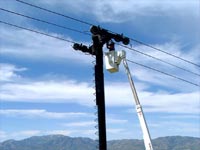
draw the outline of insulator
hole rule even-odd
[[[98,113],[97,112],[93,113],[97,116]]]
[[[92,60],[92,64],[94,64],[95,66],[96,62],[95,59],[93,62]],[[94,66],[93,69],[95,69]]]
[[[99,132],[97,131],[96,130],[95,135],[99,135]]]
[[[94,127],[96,131],[95,134],[97,137],[98,138],[99,138],[98,135],[99,135],[98,126],[98,106],[96,104],[96,85],[95,85],[92,87],[94,90],[93,94],[95,97],[93,100],[95,104],[94,108],[95,110],[94,114],[95,116],[94,123],[95,121],[95,126]],[[95,59],[93,62],[92,60],[93,68],[93,72],[94,70],[93,74],[93,78],[92,82],[95,83],[95,67],[94,67],[96,63]],[[94,140],[96,141],[96,145],[95,143],[96,146],[96,149],[99,149],[99,139]],[[94,58],[95,58],[95,56],[91,56]]]
[[[95,129],[98,129],[98,125],[95,125]]]
[[[96,118],[93,120],[96,122],[98,122],[98,119]]]
[[[101,29],[99,26],[91,26],[90,31],[91,33],[95,35],[98,34],[99,34],[99,33]]]
[[[96,149],[99,149],[99,144],[97,144],[96,147]]]

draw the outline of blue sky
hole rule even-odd
[[[72,44],[41,35],[19,29],[5,25],[0,24],[0,81],[1,85],[0,90],[0,137],[1,141],[9,139],[22,139],[32,136],[54,134],[62,134],[74,137],[80,136],[93,138],[97,138],[95,134],[95,111],[93,73],[93,57],[73,50]],[[183,58],[187,59],[197,64],[200,64],[199,41],[200,30],[199,26],[200,22],[200,4],[198,0],[165,0],[161,1],[155,0],[144,0],[136,1],[126,0],[122,1],[118,0],[88,0],[88,3],[82,0],[73,1],[41,0],[36,1],[30,0],[28,2],[80,19],[139,40],[147,43]],[[152,138],[176,135],[200,137],[200,88],[195,86],[130,63],[129,65],[135,82],[138,93],[146,118]],[[142,135],[138,119],[136,113],[132,93],[123,66],[120,66],[120,72],[115,74],[111,74],[104,70],[105,78],[105,93],[107,125],[107,136],[109,140],[114,139],[142,139]],[[0,20],[9,22],[17,25],[22,26],[74,41],[83,43],[88,45],[91,44],[91,37],[70,31],[65,30],[1,11],[0,14]],[[69,27],[78,29],[79,31],[89,32],[89,26],[30,7],[19,3],[14,0],[0,0],[0,7],[6,9]],[[126,50],[128,59],[153,67],[190,81],[199,84],[200,80],[199,76],[184,71],[162,63],[116,45],[116,50]],[[189,70],[193,72],[200,73],[199,68],[157,51],[135,42],[131,42],[133,48],[149,54]],[[104,48],[105,53],[108,50]]]

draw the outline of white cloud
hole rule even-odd
[[[69,136],[72,132],[73,131],[65,130],[54,130],[50,131],[45,131],[45,135],[46,133],[47,135],[50,134],[58,135],[56,134],[61,135]]]
[[[184,49],[184,45],[177,41],[170,41],[172,42],[168,42],[160,44],[152,44],[151,46],[155,47],[166,52],[181,58],[188,60],[197,64],[199,63],[200,54],[196,51],[198,51],[200,47],[200,45],[195,45],[186,51]],[[176,64],[181,67],[186,68],[189,70],[198,72],[198,68],[193,65],[178,59],[174,57],[153,49],[149,47],[142,45],[134,45],[133,48],[144,53],[146,53],[154,57],[156,57],[172,64]],[[149,59],[144,59],[145,62],[152,62],[161,64],[169,67],[171,66],[167,65],[166,64],[156,60],[143,55],[136,52],[132,52],[132,54],[129,50],[129,54],[128,52],[127,57],[129,56],[134,58],[133,56],[136,54],[142,56],[144,56],[144,58],[148,58]],[[134,59],[139,60],[137,57]]]
[[[63,60],[65,59],[74,61],[74,63],[91,63],[93,59],[89,56],[86,56],[80,52],[74,51],[70,44],[62,41],[58,41],[54,39],[48,37],[42,36],[25,31],[21,30],[6,30],[6,28],[0,28],[1,32],[0,38],[2,39],[1,52],[2,55],[9,55],[15,57],[20,57],[45,61],[48,61],[49,59],[57,61]],[[183,81],[175,82],[179,80],[171,78],[159,73],[146,69],[130,64],[130,67],[134,76],[141,81],[143,81],[152,84],[157,84],[163,86],[172,87],[177,90],[189,90],[193,91],[195,87],[191,89],[191,86],[186,87]],[[128,58],[137,62],[141,62],[141,58],[143,60],[142,63],[147,65],[174,75],[185,79],[194,83],[198,84],[199,80],[198,76],[196,76],[186,72],[163,63],[150,58],[144,57],[136,53],[132,53],[127,50],[127,58]],[[163,44],[156,44],[152,46],[160,48],[178,56],[192,61],[199,64],[200,56],[198,52],[199,48],[199,44],[188,52],[184,52],[182,47],[180,43],[176,42],[167,42]],[[173,64],[177,64],[177,66],[181,67],[199,74],[199,70],[193,66],[156,51],[144,46],[135,46],[134,48],[141,51],[149,54],[165,61]],[[6,80],[12,76],[12,77],[16,76],[15,70],[5,73],[4,74],[2,69],[2,79]],[[9,45],[3,43],[10,43]],[[118,49],[122,49],[121,47]],[[169,82],[162,82],[167,81]]]
[[[110,128],[106,130],[109,132],[107,133],[115,134],[119,134],[125,131],[125,129],[116,128],[118,129],[114,128]]]
[[[156,126],[153,125],[153,127],[151,122],[149,123],[151,134],[152,132],[153,138],[154,138],[162,136],[172,136],[177,135],[186,136],[193,136],[198,137],[200,136],[200,132],[199,123],[198,121],[194,123],[193,122],[177,121],[169,118],[165,121],[156,121]],[[157,132],[161,130],[163,131],[161,132]]]
[[[57,103],[61,102],[70,103],[77,103],[81,105],[93,106],[94,102],[93,101],[94,97],[92,93],[93,89],[88,83],[83,83],[71,80],[65,81],[31,81],[24,83],[6,83],[1,86],[1,91],[0,96],[2,101],[13,101],[36,102],[42,102]],[[191,113],[199,113],[199,91],[185,92],[181,92],[172,94],[169,92],[151,92],[147,90],[142,88],[136,84],[136,88],[138,89],[138,95],[140,99],[141,103],[144,107],[144,110],[148,112],[152,112]],[[109,84],[105,86],[105,90],[106,106],[128,106],[132,105],[134,108],[134,101],[132,93],[130,87],[128,83],[114,83],[110,82]],[[44,111],[46,110],[40,110],[47,116],[51,116],[49,112]],[[57,117],[62,117],[62,114],[58,114],[53,113]],[[37,112],[31,112],[34,113],[39,113]]]
[[[0,81],[7,81],[20,80],[20,78],[21,78],[19,74],[16,73],[19,72],[27,70],[26,68],[20,68],[13,65],[9,64],[0,63]]]
[[[94,121],[79,121],[77,122],[71,122],[62,124],[63,126],[76,128],[77,127],[86,127],[93,126],[93,127],[98,124]],[[106,123],[109,124],[123,124],[128,122],[128,120],[121,119],[117,119],[109,117],[106,118]]]
[[[44,118],[53,119],[57,119],[72,118],[77,117],[90,116],[90,114],[81,112],[52,112],[42,109],[1,109],[0,111],[0,115],[5,115],[11,117],[20,117],[35,118],[39,118],[37,117]]]
[[[81,121],[79,122],[72,122],[63,124],[63,126],[70,127],[83,127],[94,126],[97,124],[93,121]]]
[[[193,65],[170,56],[160,52],[153,50],[152,49],[145,46],[138,46],[138,45],[133,47],[133,49],[135,49],[152,56],[167,62],[165,63],[158,61],[152,58],[148,57],[145,56],[129,50],[127,52],[127,59],[134,61],[147,66],[176,77],[186,80],[195,84],[199,84],[199,74],[200,76],[199,68]],[[130,62],[128,62],[133,78],[136,78],[143,82],[145,82],[152,86],[153,85],[159,85],[162,87],[166,87],[177,91],[188,92],[197,91],[198,89],[199,88],[195,86],[180,80],[149,69],[134,64]],[[195,63],[198,64],[199,62],[200,54],[196,52],[198,48],[199,50],[199,46],[194,47],[189,50],[189,52],[185,52],[180,44],[176,42],[169,42],[171,43],[166,43],[158,45],[152,45],[163,50],[167,50],[167,52]],[[194,72],[192,73],[188,72],[184,70],[177,68],[178,67],[180,67],[189,71]],[[168,63],[173,64],[171,65],[167,64],[166,63]],[[174,65],[178,66],[177,67],[171,66]],[[121,47],[118,49],[122,49]],[[195,73],[197,74],[192,74]]]
[[[91,130],[77,129],[76,130],[70,129],[54,129],[52,130],[21,130],[12,132],[0,131],[0,138],[0,142],[2,142],[6,140],[12,139],[16,140],[20,140],[34,136],[38,136],[51,135],[62,135],[74,137],[84,137],[97,138],[94,133],[96,132],[96,129]]]
[[[198,91],[190,92],[176,93],[172,94],[168,92],[151,92],[147,90],[140,90],[140,88],[137,92],[140,100],[145,112],[157,112],[178,113],[189,113],[187,114],[194,113],[199,113],[199,96],[200,96]],[[106,105],[109,106],[128,106],[132,105],[133,107],[134,113],[135,111],[135,104],[131,89],[130,88],[128,84],[118,84],[120,85],[112,84],[108,85],[110,86],[106,86],[106,91],[105,89],[106,97]],[[137,90],[137,85],[136,88]]]
[[[173,119],[177,120],[190,119],[198,119],[199,118],[199,114],[194,115],[192,114],[187,115],[181,114],[183,115],[179,115],[175,114],[177,115],[169,115],[161,117],[163,119]]]
[[[39,134],[41,132],[38,130],[25,130],[27,131],[22,131],[15,134],[16,135],[30,136],[33,136]]]
[[[3,28],[0,28],[1,35],[0,33],[1,45],[1,55],[10,56],[26,59],[31,59],[43,61],[49,60],[53,61],[72,60],[77,63],[89,63],[93,62],[91,56],[87,56],[81,52],[77,51],[76,51],[72,48],[73,44],[73,43],[66,42],[42,35],[36,34],[28,31],[11,28],[8,29],[7,27],[2,27]],[[59,37],[66,38],[58,34],[52,33],[48,33],[48,31],[41,31],[53,36]],[[72,41],[72,39],[68,37],[66,37],[68,40]],[[38,31],[40,30],[36,29],[34,29]]]
[[[24,101],[29,102],[27,101],[38,102],[50,102],[48,103],[55,102],[71,102],[76,101],[83,104],[84,105],[90,104],[93,98],[92,94],[92,90],[94,90],[86,83],[78,83],[77,81],[69,80],[67,81],[45,81],[21,83],[17,83],[11,84],[12,83],[5,84],[1,86],[1,91],[0,96],[2,100],[13,101]]]
[[[199,114],[200,112],[199,107],[199,94],[198,92],[190,93],[169,94],[157,94],[148,92],[144,92],[140,94],[139,95],[140,99],[143,106],[144,112],[158,112],[173,113],[192,114]],[[135,112],[135,110],[133,107],[133,111]]]
[[[151,0],[134,1],[130,0],[120,1],[122,0],[109,0],[111,1],[103,0],[94,0],[96,1],[91,0],[89,3],[85,3],[85,1],[83,0],[79,0],[75,2],[73,1],[62,1],[64,0],[58,1],[60,2],[53,0],[55,1],[48,2],[50,1],[39,1],[42,3],[47,4],[53,7],[59,7],[63,8],[63,12],[69,10],[67,11],[77,10],[72,12],[75,14],[79,14],[77,13],[86,14],[92,14],[99,20],[103,22],[118,22],[129,21],[134,20],[135,17],[152,16],[159,16],[164,15],[169,16],[174,16],[174,14],[181,16],[185,16],[186,15],[184,10],[187,9],[187,15],[188,13],[193,16],[194,16],[199,13],[198,12],[199,1],[197,0],[188,1],[186,0],[179,1],[179,0],[174,1],[166,0],[165,1]],[[66,10],[63,7],[63,6],[69,8]]]
[[[67,136],[71,134],[74,131],[62,130],[19,130],[21,131],[9,132],[2,131],[1,130],[0,135],[2,138],[0,138],[0,142],[2,142],[6,140],[12,139],[16,140],[20,140],[34,136],[50,135],[53,135],[51,134],[55,135],[60,134],[58,135],[63,135]],[[4,136],[1,136],[2,135]]]
[[[4,140],[7,136],[6,132],[1,130],[0,131],[0,142]]]
[[[106,121],[108,124],[123,124],[128,122],[129,121],[124,119],[120,119],[110,118],[108,117]]]
[[[18,131],[11,132],[5,131],[0,131],[0,142],[4,142],[3,141],[14,139],[12,140],[20,140],[31,137],[32,136],[39,136],[43,134],[48,133],[48,131],[43,132],[45,131],[39,130],[22,130]]]

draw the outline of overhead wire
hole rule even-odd
[[[21,29],[32,32],[43,35],[56,39],[64,41],[75,44],[75,42],[70,40],[66,39],[56,36],[55,36],[42,32],[28,28],[20,26],[10,23],[0,20],[0,23],[15,27]]]
[[[160,70],[156,69],[152,67],[150,67],[140,63],[127,59],[126,58],[127,61],[140,66],[147,68],[154,71],[158,72],[167,76],[172,77],[174,78],[182,81],[193,85],[199,87],[200,87],[200,85],[187,80],[173,75]]]
[[[56,39],[64,41],[75,44],[76,42],[63,38],[55,36],[42,32],[28,28],[20,26],[7,22],[0,20],[0,23],[14,27],[28,31],[43,35]],[[200,85],[197,84],[189,81],[185,79],[175,76],[165,72],[159,70],[148,66],[146,66],[142,64],[135,62],[131,60],[126,60],[128,61],[144,67],[158,72],[166,75],[177,79],[190,84],[196,86],[200,87]]]
[[[16,15],[30,19],[44,23],[54,26],[68,30],[69,30],[79,33],[88,35],[92,35],[90,34],[85,32],[72,28],[61,25],[51,22],[40,19],[26,15],[12,11],[2,8],[0,8],[1,11],[3,11],[14,14],[15,15]]]
[[[1,11],[3,11],[16,15],[30,19],[44,23],[54,26],[68,30],[83,34],[91,36],[91,35],[92,34],[88,33],[72,28],[61,25],[51,22],[40,19],[26,15],[16,12],[2,8],[0,8]],[[172,66],[185,71],[195,75],[200,76],[200,74],[196,73],[184,68],[178,66],[168,62],[156,57],[146,53],[140,51],[129,47],[127,46],[122,45],[118,44],[119,45],[123,47],[136,52],[143,55],[154,59],[161,62]]]
[[[16,0],[16,1],[21,3],[24,4],[28,5],[32,7],[34,7],[41,10],[46,11],[50,13],[64,17],[75,21],[81,23],[91,26],[94,25],[90,23],[79,19],[73,18],[75,17],[70,17],[70,16],[59,13],[45,8],[35,5],[32,4],[21,0]]]
[[[155,47],[151,45],[140,41],[133,38],[130,38],[130,40],[131,40],[138,43],[153,49],[168,55],[183,61],[191,64],[197,66],[195,67],[200,67],[200,65],[197,64],[193,62],[178,56],[165,51],[159,48]]]
[[[118,45],[125,48],[138,53],[145,56],[156,60],[169,65],[182,70],[190,73],[195,75],[200,76],[200,74],[197,73],[184,68],[180,67],[176,65],[163,60],[159,58],[146,53],[142,52],[138,50],[124,45],[118,44],[116,45]]]
[[[16,1],[26,5],[28,5],[35,8],[45,11],[49,12],[53,14],[54,14],[70,19],[78,22],[81,23],[88,25],[93,26],[94,24],[78,19],[75,18],[68,15],[66,15],[50,10],[36,5],[26,2],[22,0],[14,0]],[[147,44],[138,40],[131,38],[129,38],[129,39],[138,43],[144,45],[153,49],[161,52],[171,56],[178,59],[191,64],[197,67],[200,67],[200,65],[193,62],[180,57],[165,51],[155,47],[149,44]],[[115,32],[108,30],[109,31],[113,33],[115,33]]]

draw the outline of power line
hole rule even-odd
[[[167,76],[169,76],[182,81],[193,85],[199,87],[200,87],[200,85],[192,82],[179,77],[173,75],[162,71],[148,66],[141,64],[131,60],[127,59],[127,61],[135,64],[149,69],[154,71],[158,72]]]
[[[147,44],[138,40],[131,38],[129,39],[140,44],[144,45],[153,49],[161,52],[176,58],[183,61],[191,64],[197,66],[195,67],[200,67],[200,65],[197,64],[191,61],[185,59],[178,56],[165,51],[159,48],[153,46],[149,44]]]
[[[43,32],[38,31],[24,27],[20,26],[10,23],[3,21],[0,20],[0,23],[11,26],[21,29],[32,32],[43,35],[53,38],[64,41],[75,44],[75,42],[73,41],[68,40],[60,37],[54,36],[51,35]],[[136,64],[149,69],[156,71],[171,77],[175,78],[184,82],[186,82],[193,85],[200,87],[200,85],[197,84],[184,79],[170,74],[159,70],[148,66],[146,66],[142,64],[135,62],[131,60],[127,60],[129,59],[126,60],[132,63]]]
[[[196,73],[186,69],[173,64],[168,62],[161,59],[148,54],[140,51],[133,48],[131,48],[127,46],[119,44],[118,45],[120,46],[128,49],[132,51],[134,51],[145,56],[149,57],[161,62],[172,66],[182,70],[190,73],[195,75],[200,76],[200,74]]]
[[[91,35],[91,34],[80,31],[76,29],[71,28],[64,26],[60,25],[47,21],[33,17],[29,16],[19,13],[12,11],[2,8],[0,8],[0,10],[16,15],[30,19],[44,23],[54,26],[68,30],[69,30],[83,34],[90,35]],[[184,68],[178,66],[171,63],[167,62],[163,60],[153,56],[140,51],[132,48],[126,47],[128,46],[120,45],[121,46],[125,47],[131,50],[143,55],[157,60],[172,66],[185,71],[195,75],[200,76],[200,75]]]
[[[61,16],[67,18],[78,22],[81,23],[92,26],[93,24],[79,19],[73,18],[75,17],[70,17],[70,16],[59,13],[45,8],[29,3],[25,2],[21,0],[16,0],[16,1],[26,5],[28,5],[35,8],[45,11]],[[135,39],[131,38],[129,38],[129,39],[138,43],[149,47],[156,50],[171,56],[183,61],[191,64],[197,66],[195,67],[200,67],[200,65],[197,64],[193,62],[180,57],[173,54],[167,52],[158,48],[154,47],[150,45]],[[111,31],[109,32],[116,33],[112,31]]]
[[[5,22],[1,20],[0,19],[0,23],[15,27],[21,29],[32,32],[43,35],[53,38],[64,41],[75,44],[75,42],[73,41],[62,38],[61,37],[53,36],[49,34],[42,32],[31,29],[16,25],[11,23]]]
[[[92,26],[93,24],[90,23],[79,19],[73,18],[75,17],[70,17],[70,16],[59,13],[45,8],[43,8],[39,6],[34,5],[30,3],[22,1],[23,0],[16,0],[16,1],[30,6],[33,7],[37,8],[41,10],[46,11],[50,13],[54,14],[67,18],[75,21],[78,22],[88,25]]]
[[[64,26],[56,24],[52,22],[47,21],[33,17],[29,16],[19,13],[12,11],[2,8],[0,8],[0,10],[10,13],[23,17],[37,21],[51,25],[61,28],[68,30],[69,30],[83,34],[90,35],[92,34],[90,34],[85,32],[72,28],[71,28]]]

